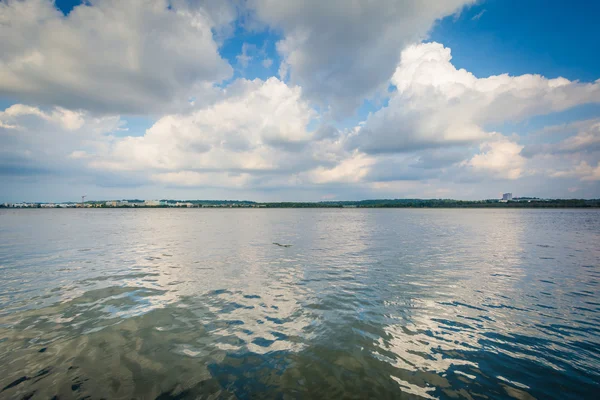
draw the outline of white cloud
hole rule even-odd
[[[44,120],[61,126],[68,130],[78,130],[84,123],[82,116],[84,112],[73,111],[65,109],[61,107],[55,107],[51,113],[44,112],[38,108],[21,104],[15,104],[0,112],[0,122],[3,120],[11,120],[15,121],[19,120],[19,117],[28,116],[38,117]],[[3,124],[4,127],[18,128],[18,125]]]
[[[529,145],[524,149],[523,154],[527,157],[576,153],[588,153],[600,151],[600,120],[596,119],[591,120],[577,121],[573,123],[555,126],[547,127],[535,135],[537,139],[547,141],[540,143],[535,142]],[[562,140],[553,140],[552,136],[557,136],[562,137]],[[545,142],[551,141],[551,144]]]
[[[317,184],[334,183],[360,183],[367,175],[371,166],[375,163],[375,159],[364,154],[356,152],[349,157],[342,160],[334,166],[329,168],[325,167],[318,167],[308,173],[308,177],[309,181]]]
[[[233,70],[219,55],[211,30],[228,21],[229,16],[219,7],[214,6],[207,11],[201,7],[188,7],[185,2],[168,2],[164,0],[99,0],[75,7],[66,17],[48,0],[0,1],[0,76],[0,95],[29,102],[73,109],[85,109],[103,113],[161,113],[178,106],[184,107],[191,93],[203,92],[214,83],[228,77]]]
[[[290,87],[276,78],[271,78],[266,81],[256,80],[239,80],[223,91],[223,97],[214,104],[184,115],[179,114],[166,116],[157,121],[142,137],[126,137],[115,141],[108,153],[99,156],[89,164],[96,168],[118,171],[147,170],[156,171],[155,179],[162,182],[183,182],[184,178],[190,178],[190,182],[207,183],[206,177],[219,177],[218,173],[228,173],[235,177],[235,182],[240,182],[239,174],[269,174],[292,173],[313,167],[313,163],[325,147],[310,148],[312,135],[306,128],[316,114],[301,97],[300,87]]]
[[[517,179],[521,177],[526,160],[520,155],[523,146],[509,140],[499,135],[497,140],[484,143],[480,146],[481,152],[475,155],[469,160],[461,164],[472,168],[476,171],[482,171],[490,174],[496,178]]]
[[[238,55],[236,57],[237,61],[242,65],[243,68],[249,67],[248,66],[253,57],[248,53],[256,51],[256,46],[251,44],[245,43],[243,43],[242,48],[242,52]]]
[[[89,154],[84,151],[78,150],[80,151],[73,151],[69,156],[69,158],[76,159],[81,159],[88,158],[89,156]]]
[[[154,181],[168,186],[189,187],[211,187],[236,188],[243,187],[249,184],[251,177],[249,173],[239,174],[233,174],[225,172],[206,172],[182,171],[172,172],[154,174],[150,177]]]
[[[574,177],[578,178],[583,181],[600,181],[600,161],[596,166],[590,165],[585,161],[581,161],[580,163],[567,170],[556,171],[551,174],[552,177],[560,178],[567,177]]]
[[[105,150],[114,137],[110,134],[118,130],[124,123],[118,116],[94,117],[85,112],[68,110],[58,107],[47,110],[21,104],[15,104],[0,112],[0,175],[12,174],[17,177],[25,175],[43,175],[51,173],[63,175],[67,181],[74,175],[85,173],[85,164],[81,161]]]
[[[564,140],[560,145],[560,150],[567,152],[572,152],[585,150],[593,147],[598,149],[600,144],[600,123],[594,123],[587,131],[581,132],[574,137],[570,137]]]
[[[20,128],[16,125],[13,125],[0,121],[0,128],[9,129],[17,129]]]
[[[600,120],[596,119],[577,121],[571,123],[546,127],[538,132],[534,132],[528,135],[528,143],[524,148],[521,153],[526,159],[530,170],[538,176],[567,179],[591,182],[597,181],[600,176],[600,169],[597,165],[600,161]]]
[[[600,102],[600,81],[584,84],[562,78],[548,79],[538,75],[525,75],[513,77],[506,74],[479,79],[465,69],[457,69],[452,65],[450,49],[438,43],[426,43],[407,47],[402,53],[401,61],[391,80],[398,90],[390,96],[389,105],[371,114],[356,136],[349,143],[368,153],[383,153],[409,151],[422,148],[474,143],[491,139],[492,135],[485,130],[487,124],[521,120],[532,116],[565,110],[580,104]]]
[[[485,10],[485,9],[481,11],[472,17],[471,20],[476,21],[480,19],[485,13],[487,10]]]
[[[302,86],[309,99],[326,104],[331,104],[336,111],[349,112],[359,105],[365,97],[369,97],[384,86],[392,74],[399,58],[399,51],[407,44],[425,38],[433,23],[438,19],[459,11],[466,4],[472,4],[473,0],[403,0],[361,1],[333,0],[326,1],[318,0],[250,0],[249,4],[256,12],[257,17],[266,24],[283,32],[284,37],[276,46],[283,59],[279,74],[284,79],[289,69],[291,81]]]
[[[318,199],[323,193],[334,194],[340,199],[374,197],[449,197],[468,198],[495,197],[498,191],[513,191],[522,195],[570,195],[566,188],[578,187],[577,196],[593,196],[596,191],[600,169],[598,152],[575,152],[537,155],[526,159],[521,156],[524,139],[493,134],[490,139],[477,146],[455,146],[397,154],[367,154],[358,150],[348,151],[345,141],[352,132],[333,132],[326,126],[311,132],[308,128],[316,115],[302,98],[300,89],[273,78],[266,81],[238,80],[226,90],[218,102],[190,113],[165,116],[158,121],[141,137],[123,137],[124,121],[115,116],[98,118],[83,112],[76,113],[82,122],[76,130],[63,111],[16,105],[0,113],[0,120],[19,129],[0,127],[0,180],[5,188],[15,188],[18,182],[31,182],[36,187],[42,183],[70,184],[74,193],[62,196],[78,195],[82,185],[94,185],[96,196],[112,197],[111,193],[126,193],[123,188],[137,186],[130,193],[144,193],[151,196],[205,197],[207,192],[222,193],[221,197],[241,197],[253,199]],[[568,142],[586,128],[582,128],[563,139]],[[552,179],[561,179],[561,185],[552,184]]]
[[[273,62],[273,60],[269,58],[265,58],[262,62],[263,67],[268,69],[269,68],[272,66]]]

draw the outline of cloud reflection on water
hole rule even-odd
[[[34,391],[41,397],[85,395],[113,398],[172,396],[248,397],[250,392],[267,398],[282,395],[311,398],[336,397],[393,397],[402,392],[426,398],[489,396],[526,398],[550,396],[564,386],[584,397],[596,384],[600,345],[598,341],[598,251],[594,245],[600,237],[597,218],[584,211],[478,210],[83,210],[73,211],[17,211],[2,216],[15,233],[2,247],[3,280],[0,295],[4,310],[0,315],[0,363],[10,366],[0,384],[10,396],[23,396]],[[46,228],[27,234],[25,226],[35,223],[41,214]],[[16,290],[20,280],[37,289],[33,292]],[[289,249],[271,245],[272,241],[294,243]]]

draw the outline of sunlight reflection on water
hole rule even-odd
[[[12,210],[0,212],[0,398],[20,398],[33,394],[35,398],[132,398],[178,397],[259,398],[397,398],[403,395],[427,398],[593,398],[600,388],[600,285],[600,211],[590,210],[195,210]],[[274,246],[272,242],[293,243],[289,248]]]

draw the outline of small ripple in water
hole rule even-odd
[[[236,210],[228,212],[209,210],[0,210],[3,239],[0,245],[0,398],[159,398],[301,398],[548,399],[596,398],[600,388],[600,248],[600,212],[593,210],[264,210]],[[295,245],[284,248],[271,244],[277,240]]]

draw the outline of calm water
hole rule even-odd
[[[498,398],[537,399],[596,398],[600,389],[600,210],[203,210],[71,210],[0,210],[0,398],[105,398],[109,399],[194,398],[375,398]],[[277,247],[271,242],[292,243],[290,248]]]

